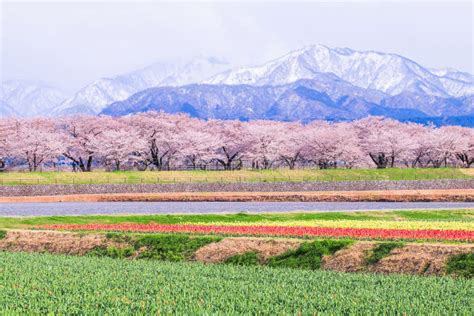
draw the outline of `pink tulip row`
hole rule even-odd
[[[474,241],[474,231],[423,229],[418,230],[396,229],[351,228],[313,227],[264,226],[229,226],[225,225],[159,224],[136,224],[124,223],[122,224],[75,224],[43,225],[39,227],[43,229],[87,231],[116,231],[169,233],[167,232],[182,233],[226,234],[239,235],[266,235],[303,237],[307,236],[328,237],[342,237],[368,239],[419,239],[442,240],[455,240]]]

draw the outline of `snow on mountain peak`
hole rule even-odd
[[[33,116],[44,115],[45,110],[55,107],[68,96],[62,91],[40,82],[20,80],[9,80],[1,83],[0,88],[0,101],[4,109],[2,112],[14,114],[20,114],[23,116]]]
[[[203,56],[199,56],[189,60],[182,60],[175,62],[158,62],[144,68],[110,78],[105,78],[97,80],[78,91],[74,96],[64,101],[56,110],[56,114],[67,113],[74,113],[86,110],[87,112],[98,113],[107,105],[114,102],[123,100],[135,93],[152,87],[161,86],[179,86],[192,83],[197,83],[222,71],[230,67],[227,63],[215,57]]]
[[[312,45],[291,52],[281,57],[259,66],[241,68],[216,75],[205,82],[212,84],[237,84],[270,85],[286,84],[301,79],[310,79],[317,73],[332,73],[356,86],[368,89],[375,89],[393,95],[401,93],[405,91],[430,94],[438,96],[460,96],[474,93],[474,82],[461,82],[460,76],[446,76],[442,78],[411,60],[396,54],[389,54],[373,51],[357,51],[347,48],[332,48],[322,45]]]

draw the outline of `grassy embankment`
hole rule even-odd
[[[292,170],[285,169],[269,170],[209,171],[129,171],[111,172],[97,171],[86,173],[58,172],[6,172],[0,173],[0,185],[13,185],[28,184],[32,185],[45,184],[101,184],[164,183],[189,183],[224,182],[228,183],[239,182],[293,182],[316,181],[352,181],[375,180],[417,180],[474,178],[473,174],[468,170],[449,168],[431,169],[394,168],[390,169],[343,169],[321,170],[312,169]]]

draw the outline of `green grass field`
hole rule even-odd
[[[248,213],[226,214],[175,215],[93,215],[71,216],[50,216],[28,217],[0,217],[0,228],[8,229],[17,228],[25,228],[29,226],[52,224],[103,224],[136,223],[142,224],[151,223],[168,224],[191,223],[211,223],[215,222],[226,223],[230,223],[237,222],[241,223],[276,222],[286,222],[320,220],[370,220],[393,221],[445,221],[474,222],[474,209],[468,209],[464,210],[417,210],[352,212],[333,212],[277,213],[247,214]]]
[[[56,255],[0,252],[0,314],[102,314],[119,315],[142,314],[231,315],[242,314],[265,315],[285,314],[312,315],[336,314],[341,315],[355,314],[416,315],[470,315],[474,307],[474,281],[469,279],[444,277],[422,277],[395,275],[349,274],[324,271],[311,271],[273,268],[256,266],[246,267],[234,265],[206,265],[194,263],[174,263],[143,260],[139,261],[91,257],[71,257]]]
[[[405,169],[393,168],[391,169],[340,169],[322,170],[312,169],[290,170],[286,169],[270,170],[209,171],[128,171],[112,172],[96,171],[87,173],[57,172],[6,172],[0,173],[0,185],[17,185],[22,184],[26,185],[51,184],[106,184],[161,183],[242,182],[287,182],[322,181],[353,181],[376,180],[413,180],[446,179],[462,179],[467,178],[474,179],[473,175],[462,169],[445,168],[435,169]]]

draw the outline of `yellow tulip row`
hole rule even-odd
[[[218,222],[220,221],[201,223],[184,223],[182,224],[195,225],[231,226],[274,226],[297,227],[316,227],[339,228],[358,228],[381,229],[396,229],[419,230],[425,229],[434,230],[455,230],[474,231],[474,222],[437,221],[392,221],[370,220],[301,220],[297,221],[287,221],[281,222],[269,221],[247,222]]]

